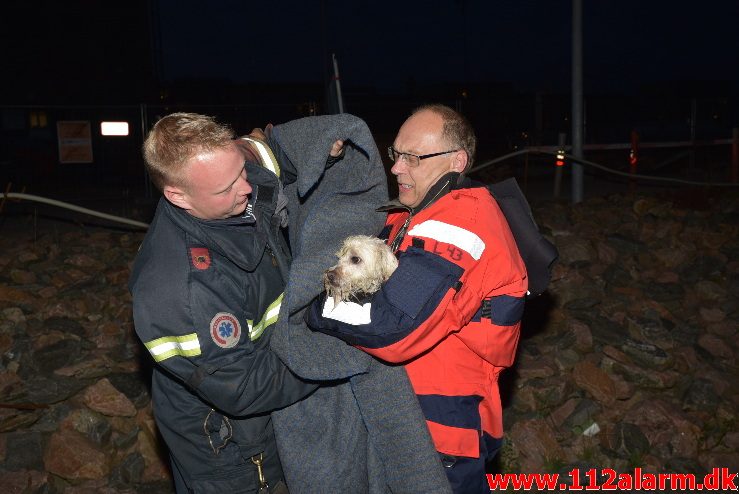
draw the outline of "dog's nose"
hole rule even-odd
[[[335,275],[334,271],[330,270],[326,272],[325,275],[328,281],[333,284],[335,279]]]

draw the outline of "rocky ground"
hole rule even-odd
[[[540,225],[556,243],[561,254],[549,292],[528,305],[525,328],[514,372],[509,374],[506,412],[507,442],[500,461],[501,471],[560,472],[608,467],[620,472],[633,472],[637,466],[645,471],[705,474],[720,466],[739,472],[737,337],[739,322],[739,201],[736,194],[711,198],[699,193],[666,200],[646,197],[620,196],[589,200],[574,207],[557,204],[542,204],[534,211]]]
[[[517,364],[502,377],[508,437],[496,468],[505,472],[565,472],[608,467],[624,473],[640,467],[649,472],[707,473],[717,466],[739,471],[737,336],[739,323],[739,198],[734,192],[687,203],[682,199],[624,195],[588,200],[576,206],[554,201],[535,205],[535,215],[543,231],[557,244],[561,255],[549,292],[528,304]],[[13,228],[0,216],[0,430],[0,485],[3,493],[172,493],[166,462],[151,415],[148,381],[148,358],[133,334],[130,301],[126,286],[130,265],[143,234],[80,224],[43,224],[22,216],[14,219]]]

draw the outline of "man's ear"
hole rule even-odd
[[[464,172],[467,166],[468,160],[468,156],[465,150],[460,150],[455,153],[453,158],[451,171],[462,173]]]
[[[192,209],[188,197],[187,193],[182,189],[176,186],[169,185],[165,185],[162,192],[166,199],[174,205],[186,210]]]

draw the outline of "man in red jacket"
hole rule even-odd
[[[394,164],[391,171],[398,179],[399,198],[383,209],[389,213],[383,235],[399,257],[399,268],[367,305],[353,304],[358,317],[356,323],[342,311],[341,321],[332,318],[321,297],[305,315],[313,329],[336,336],[387,362],[404,364],[423,410],[430,431],[455,493],[489,493],[485,477],[485,463],[494,457],[502,443],[502,408],[498,386],[498,375],[514,361],[527,288],[527,273],[506,219],[487,188],[464,177],[474,158],[476,140],[471,126],[461,114],[443,105],[421,106],[405,121],[388,153]]]

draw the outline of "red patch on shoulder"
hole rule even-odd
[[[209,268],[211,263],[211,257],[208,248],[198,248],[194,247],[190,249],[191,261],[193,266],[199,270],[205,270]]]

